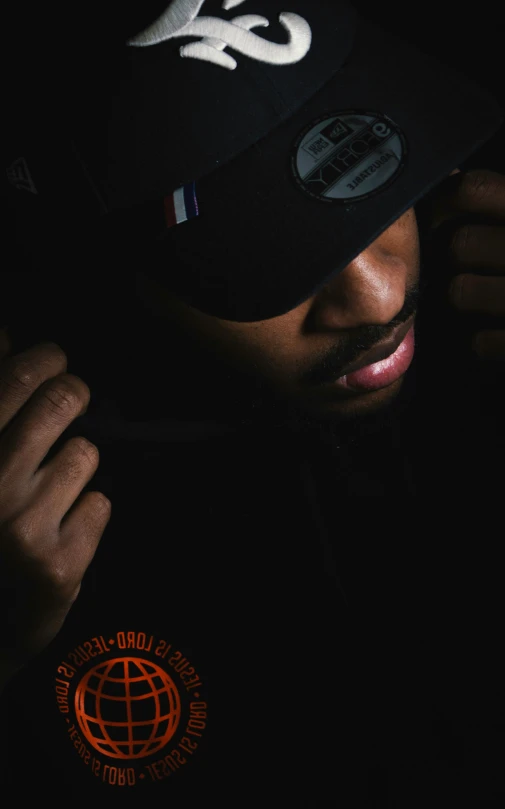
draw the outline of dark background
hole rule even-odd
[[[382,4],[356,0],[355,5],[376,22],[461,71],[493,92],[505,108],[504,59],[505,25],[499,4],[492,0],[483,0],[470,6],[431,0],[420,3],[390,2]],[[94,280],[75,275],[70,254],[65,266],[59,269],[51,286],[42,276],[43,271],[56,272],[51,257],[51,240],[44,239],[44,225],[33,230],[30,225],[40,223],[42,215],[37,212],[34,199],[25,200],[24,192],[15,191],[4,176],[4,191],[7,201],[4,232],[4,260],[0,274],[0,324],[25,328],[26,344],[30,345],[30,328],[33,321],[43,322],[49,302],[57,309],[59,298],[66,307],[69,299],[76,303]],[[27,30],[30,6],[20,4],[3,12],[7,71],[4,95],[4,154],[6,164],[23,154],[23,145],[51,117],[44,100],[44,93],[52,89],[40,73],[41,61],[54,59],[51,36],[41,37],[41,25],[48,8],[40,1],[36,19]],[[454,503],[454,519],[441,524],[433,502],[426,506],[426,514],[432,514],[434,536],[445,538],[460,536],[463,551],[475,559],[476,575],[469,583],[465,617],[476,601],[489,606],[488,615],[494,617],[496,627],[503,600],[501,579],[492,562],[486,570],[486,545],[497,541],[502,532],[503,517],[495,515],[492,497],[484,502],[476,496],[463,502],[457,490],[450,502]],[[491,766],[499,748],[497,741],[504,707],[491,704],[498,687],[481,691],[483,724],[496,726],[494,737],[488,730],[484,739],[471,731],[475,753],[484,759],[482,766]],[[485,168],[505,173],[505,129],[501,130],[461,168]],[[448,738],[446,756],[454,755],[451,737],[454,731],[442,710],[439,718],[441,738]],[[66,65],[62,64],[60,111],[72,89]],[[479,510],[478,521],[459,534],[456,525],[465,519],[470,508]],[[397,518],[402,530],[415,528],[416,514],[407,518],[399,511]],[[65,173],[65,160],[58,160],[51,158],[54,173]],[[480,644],[496,642],[490,622]],[[494,809],[498,804],[491,798],[475,809]],[[468,433],[466,424],[461,433],[463,446],[467,446]],[[465,631],[460,613],[456,622],[460,632]],[[57,234],[57,222],[49,222],[51,233]],[[463,705],[465,695],[456,691],[453,699],[460,698]],[[475,481],[483,474],[479,465],[475,471]],[[491,451],[488,463],[498,466]],[[437,493],[450,500],[445,488]],[[32,206],[28,215],[24,203],[28,201]],[[116,321],[111,311],[111,330]],[[38,249],[41,243],[45,246],[44,253]],[[289,0],[283,6],[289,11]],[[494,549],[488,557],[494,560]]]

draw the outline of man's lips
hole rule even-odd
[[[388,387],[399,380],[408,370],[414,357],[415,347],[415,332],[414,321],[410,324],[406,324],[407,332],[404,337],[405,326],[398,330],[398,333],[393,336],[393,340],[381,344],[360,358],[360,368],[340,377],[334,382],[334,387],[351,392],[359,392],[363,393],[380,390]],[[372,358],[377,356],[381,358],[371,362]],[[380,350],[378,355],[376,349]]]
[[[319,403],[326,401],[335,402],[335,394],[344,399],[389,387],[406,373],[413,359],[415,350],[415,314],[407,322],[402,324],[395,329],[386,340],[381,341],[368,351],[363,353],[353,362],[344,367],[342,375],[330,382],[312,390],[312,395],[307,399],[314,400]]]
[[[414,317],[411,317],[407,322],[397,327],[390,337],[379,343],[367,352],[363,354],[356,360],[344,368],[340,378],[348,375],[365,367],[373,364],[385,359],[390,356],[396,351],[403,341],[408,333],[414,322]]]

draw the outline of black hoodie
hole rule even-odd
[[[122,393],[111,378],[101,386],[86,373],[86,354],[58,339],[69,355],[69,371],[82,375],[93,393],[89,409],[61,438],[83,434],[100,449],[100,467],[87,489],[103,491],[112,502],[112,516],[63,628],[50,646],[15,676],[2,695],[2,731],[6,780],[18,805],[45,798],[54,807],[156,807],[274,805],[285,807],[492,807],[504,788],[501,762],[497,610],[502,606],[497,570],[499,554],[484,513],[471,552],[461,531],[471,531],[466,497],[495,498],[502,484],[489,469],[499,410],[487,404],[488,421],[468,421],[478,406],[468,393],[442,397],[435,407],[418,383],[433,379],[433,352],[419,319],[420,354],[408,374],[400,407],[380,431],[348,444],[309,429],[163,417],[166,400],[155,403],[155,389],[142,388],[140,405],[124,376]]]

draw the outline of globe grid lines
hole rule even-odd
[[[140,758],[150,755],[165,746],[175,732],[179,723],[181,708],[179,693],[171,677],[162,669],[149,661],[134,657],[127,657],[110,660],[95,667],[85,674],[76,690],[75,705],[78,721],[84,734],[97,750],[110,758]],[[124,703],[126,707],[126,721],[109,720],[104,718],[101,706],[110,703]],[[154,716],[148,719],[133,720],[133,706],[147,700],[154,700]],[[125,741],[113,739],[108,731],[114,728],[126,729],[128,735]],[[149,738],[135,739],[135,728],[152,726]],[[131,694],[131,686],[136,683],[145,683],[150,689],[144,694]],[[104,687],[111,684],[115,686],[122,686],[124,692],[120,695],[104,693]],[[85,709],[85,700],[91,695],[94,702],[94,716]],[[168,711],[162,713],[160,699],[164,695],[168,700]],[[124,676],[110,676],[111,671],[120,664]],[[103,738],[97,738],[90,727],[90,722],[99,729]],[[98,678],[98,688],[93,688],[88,684],[92,677]],[[162,735],[158,736],[160,725],[166,722],[168,726]],[[132,677],[129,673],[130,665],[139,674]],[[160,688],[154,682],[161,679],[163,684]]]

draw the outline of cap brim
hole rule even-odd
[[[168,230],[157,256],[157,265],[147,270],[186,302],[205,313],[233,321],[250,322],[275,317],[291,310],[313,295],[395,221],[455,169],[494,134],[503,122],[503,112],[490,93],[460,74],[369,21],[359,20],[353,51],[344,67],[297,113],[250,149],[195,184],[200,216]],[[292,148],[302,129],[325,114],[335,114],[347,110],[372,110],[393,120],[405,137],[403,163],[394,180],[369,197],[343,202],[325,202],[303,193],[292,174]]]

